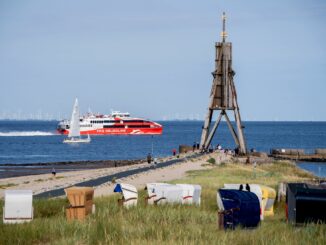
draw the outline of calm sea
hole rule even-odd
[[[202,128],[203,122],[199,121],[166,121],[160,122],[163,126],[163,134],[159,136],[92,136],[92,142],[89,144],[71,145],[62,143],[65,136],[57,135],[55,129],[57,125],[58,121],[0,121],[0,164],[34,163],[45,162],[54,162],[88,160],[129,159],[137,159],[144,158],[149,153],[153,152],[154,156],[166,156],[171,154],[173,148],[177,149],[180,144],[186,144],[191,145],[195,142],[199,142]],[[258,151],[262,151],[269,152],[271,148],[300,148],[304,149],[308,152],[312,152],[316,148],[326,148],[326,122],[244,122],[248,148],[254,148]],[[225,123],[223,122],[214,139],[213,144],[220,144],[225,148],[233,148],[235,147],[231,136]],[[313,172],[318,175],[326,177],[326,163],[300,163],[299,166]]]

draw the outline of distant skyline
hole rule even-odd
[[[0,117],[26,118],[41,115],[49,118],[70,117],[74,99],[78,97],[82,114],[89,110],[109,114],[111,109],[130,112],[132,116],[148,118],[155,120],[188,119],[203,120],[206,113],[212,81],[211,73],[214,69],[215,43],[220,40],[221,14],[226,11],[228,40],[233,43],[233,67],[236,73],[235,80],[242,119],[246,121],[326,121],[326,44],[326,0],[251,1],[235,0],[197,1],[193,0],[165,1],[153,0],[123,1],[99,0],[89,1],[77,0],[67,1],[59,0],[55,1],[41,0],[18,1],[2,0],[0,4]]]

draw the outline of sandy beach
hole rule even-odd
[[[0,179],[0,198],[3,198],[4,192],[5,190],[14,189],[28,189],[32,190],[34,194],[38,194],[47,191],[70,186],[81,182],[132,169],[148,167],[148,163],[142,163],[138,164],[112,168],[90,169],[78,171],[70,171],[59,173],[54,177],[50,174],[42,174]],[[139,189],[144,188],[146,183],[155,182],[164,182],[179,179],[185,176],[187,171],[206,169],[210,168],[206,161],[213,156],[218,162],[228,160],[230,156],[219,153],[213,153],[201,156],[190,160],[185,159],[183,162],[174,164],[167,167],[157,169],[153,166],[149,171],[116,180],[117,184],[122,182],[134,185]],[[115,184],[108,182],[98,186],[94,186],[95,190],[95,196],[103,196],[112,194]],[[171,160],[172,156],[162,159],[161,161]],[[187,156],[183,155],[182,158]]]

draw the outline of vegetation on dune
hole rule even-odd
[[[208,163],[215,164],[216,162],[215,158],[211,157],[213,158],[209,158],[207,161]]]
[[[0,189],[5,189],[10,187],[17,186],[17,184],[11,183],[7,183],[9,184],[0,185]]]
[[[275,216],[265,218],[259,228],[251,230],[237,229],[233,231],[222,231],[217,229],[217,217],[216,190],[225,183],[259,183],[271,186],[275,188],[280,181],[301,180],[314,177],[290,164],[282,163],[257,166],[229,164],[221,165],[205,171],[191,171],[185,179],[173,181],[175,183],[193,183],[202,185],[202,201],[200,207],[175,205],[155,206],[144,206],[145,191],[140,191],[139,205],[127,210],[117,205],[117,195],[95,199],[96,209],[96,214],[92,215],[83,222],[66,222],[64,207],[68,204],[67,199],[39,200],[34,201],[35,218],[31,223],[12,225],[0,224],[0,244],[38,244],[42,243],[57,244],[196,244],[326,244],[326,224],[307,224],[303,226],[296,227],[286,223],[284,212],[284,204],[276,204],[275,209]]]

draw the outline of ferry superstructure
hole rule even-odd
[[[80,117],[80,134],[85,135],[89,134],[90,135],[158,135],[162,134],[163,126],[155,122],[139,118],[130,117],[130,114],[117,111],[113,111],[110,115],[95,114],[89,113],[85,115]],[[69,134],[70,126],[70,120],[63,120],[58,123],[57,130],[60,134]]]

